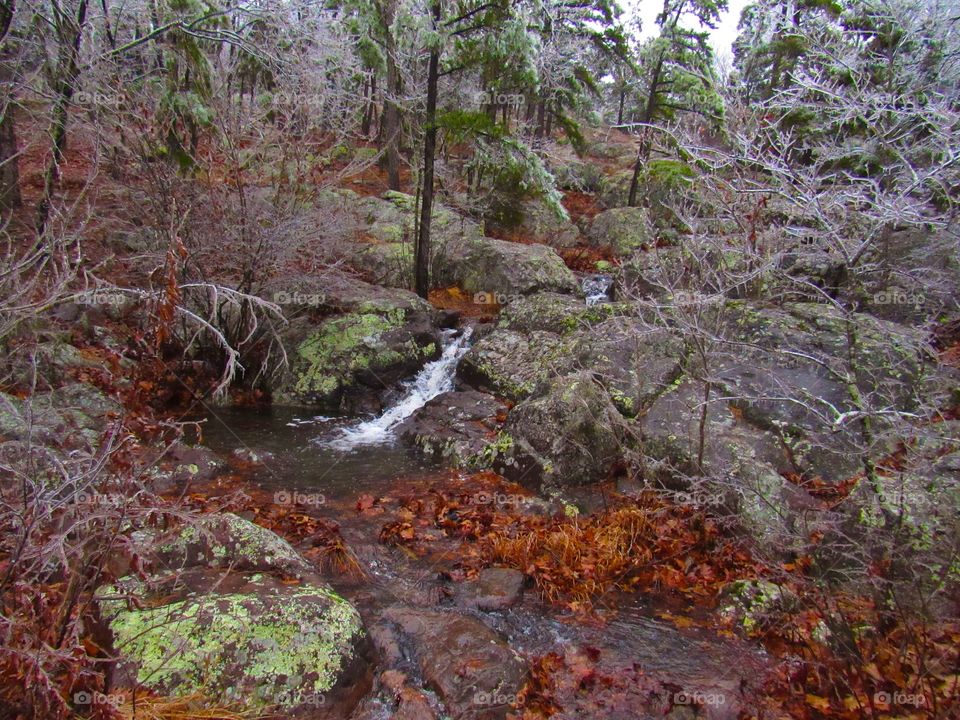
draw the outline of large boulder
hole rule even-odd
[[[725,311],[726,332],[732,341],[732,350],[717,359],[714,371],[725,394],[748,422],[777,436],[787,452],[791,463],[784,469],[836,483],[861,471],[863,454],[884,454],[893,449],[884,446],[864,447],[858,422],[845,420],[845,414],[858,412],[862,407],[914,411],[921,391],[923,338],[916,331],[860,313],[845,314],[831,305],[812,303],[790,303],[781,308],[760,307],[738,302],[727,304]],[[882,416],[874,422],[876,433],[882,426]]]
[[[274,402],[353,408],[373,401],[399,380],[416,372],[426,362],[440,354],[441,338],[435,323],[436,315],[427,303],[408,291],[382,288],[341,276],[317,289],[315,294],[297,288],[294,298],[316,298],[320,312],[342,312],[337,315],[316,317],[309,312],[296,317],[283,336],[291,366],[273,388]]]
[[[240,571],[273,572],[300,578],[313,572],[313,567],[284,539],[267,529],[232,513],[212,513],[201,517],[185,526],[164,534],[150,533],[139,537],[138,555],[151,559],[155,570],[171,571],[197,567],[230,568]]]
[[[603,303],[587,306],[582,299],[568,295],[550,292],[542,292],[518,298],[504,307],[498,317],[498,327],[518,332],[545,331],[561,335],[593,327],[612,317],[628,316],[634,313],[634,308],[628,304],[618,303]]]
[[[141,529],[130,535],[131,551],[143,561],[139,573],[127,575],[97,590],[96,599],[106,643],[117,657],[110,682],[117,687],[142,686],[165,695],[184,696],[200,692],[216,702],[239,703],[252,710],[280,709],[289,717],[333,718],[346,716],[371,686],[370,645],[359,613],[316,574],[312,566],[280,537],[235,515],[210,514],[172,530]]]
[[[56,445],[61,443],[69,449],[96,448],[100,443],[101,436],[112,421],[117,422],[122,414],[122,407],[118,401],[110,397],[93,385],[78,382],[68,384],[56,389],[37,393],[25,399],[0,392],[0,433],[17,440],[28,440]]]
[[[574,374],[556,378],[542,387],[537,394],[518,404],[510,414],[499,442],[501,450],[497,459],[497,469],[504,475],[516,481],[534,485],[541,483],[551,485],[578,485],[605,479],[614,465],[623,457],[632,437],[631,428],[618,411],[601,385],[595,381],[590,372],[582,371]]]
[[[572,369],[575,358],[574,350],[575,340],[549,332],[536,330],[526,334],[506,329],[496,329],[476,343],[464,356],[458,368],[458,372],[462,379],[475,386],[486,389],[499,396],[514,400],[518,400],[529,396],[539,382]]]
[[[544,200],[537,198],[521,202],[521,211],[522,215],[520,224],[515,231],[522,236],[558,249],[564,249],[576,246],[580,238],[580,230],[568,218],[559,216]]]
[[[464,237],[447,245],[443,254],[434,261],[434,283],[438,285],[456,285],[473,294],[485,293],[511,300],[523,295],[544,291],[575,293],[578,289],[577,280],[552,248],[539,244],[522,244],[482,237],[478,238]]]
[[[293,717],[344,717],[370,686],[366,639],[359,613],[346,601],[321,582],[292,586],[264,574],[234,573],[226,577],[195,570],[178,577],[181,586],[208,588],[202,591],[140,595],[141,604],[128,604],[128,587],[123,581],[98,593],[100,613],[112,637],[112,647],[119,656],[111,681],[118,687],[142,686],[165,695],[190,695],[200,692],[217,702],[238,703],[255,710],[278,708]]]
[[[639,249],[646,249],[654,245],[655,238],[646,209],[635,207],[619,207],[603,211],[592,219],[586,233],[589,244],[594,247],[603,248],[610,248],[615,255],[620,257],[628,255]]]
[[[487,447],[490,437],[496,432],[507,412],[506,404],[489,394],[473,390],[446,392],[431,400],[398,426],[397,433],[403,443],[420,449],[429,456],[441,458],[454,467],[464,467],[483,463],[482,452]]]
[[[633,417],[650,406],[657,397],[668,390],[682,374],[681,364],[686,354],[686,347],[678,334],[668,329],[652,327],[639,319],[626,317],[612,317],[604,322],[578,332],[578,366],[591,369],[620,412],[628,417]]]

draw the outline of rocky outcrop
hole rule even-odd
[[[314,404],[334,408],[353,408],[377,404],[381,394],[399,380],[416,372],[425,362],[439,356],[442,340],[436,324],[439,318],[428,303],[406,290],[381,288],[341,275],[329,274],[325,282],[318,281],[313,287],[300,287],[288,292],[290,297],[311,301],[315,307],[300,308],[283,336],[291,366],[273,388],[274,402],[293,404]]]
[[[520,400],[530,395],[538,383],[571,370],[575,359],[574,346],[576,341],[550,332],[537,330],[527,333],[497,329],[477,342],[466,354],[461,361],[458,372],[466,382],[512,400]]]

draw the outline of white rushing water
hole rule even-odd
[[[597,274],[584,277],[581,284],[582,289],[586,297],[586,305],[591,306],[610,302],[610,297],[609,292],[613,284],[613,280],[610,276]]]
[[[468,342],[473,329],[467,328],[458,336],[454,337],[455,331],[445,331],[443,352],[440,358],[426,364],[416,376],[405,384],[405,391],[399,401],[375,418],[340,430],[338,436],[324,444],[335,449],[349,451],[361,446],[380,444],[392,440],[394,428],[433,398],[453,389],[456,370],[459,361],[469,348]]]

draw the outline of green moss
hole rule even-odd
[[[394,308],[385,313],[352,313],[325,322],[320,329],[303,341],[297,349],[297,378],[294,389],[298,394],[325,396],[330,395],[353,383],[355,372],[372,367],[384,367],[403,359],[401,353],[382,346],[381,337],[384,333],[402,326],[405,317],[402,309]],[[415,345],[411,350],[418,351]]]

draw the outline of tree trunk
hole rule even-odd
[[[422,298],[427,298],[429,290],[429,268],[431,253],[431,226],[434,189],[434,165],[437,135],[436,112],[438,90],[440,47],[434,46],[431,50],[429,59],[427,85],[426,125],[424,143],[423,196],[421,208],[421,216],[416,245],[415,272],[415,290]],[[434,28],[439,28],[441,16],[440,0],[434,0],[431,8]]]
[[[22,201],[19,186],[19,173],[16,136],[14,118],[12,97],[8,97],[5,102],[0,119],[0,213],[6,214],[12,209],[21,205]]]
[[[8,74],[7,63],[12,60],[6,41],[15,10],[14,0],[0,1],[0,58],[3,62],[0,66],[0,84],[3,88],[3,95],[0,99],[0,160],[0,213],[7,214],[12,208],[20,206],[22,201],[19,186],[19,170],[14,113],[14,101],[12,83],[13,77]]]
[[[384,103],[382,127],[382,138],[386,145],[385,159],[389,189],[400,191],[400,139],[401,117],[398,100],[402,92],[402,79],[396,61],[396,45],[391,29],[396,13],[396,0],[388,0],[377,5],[384,36],[386,63],[386,91],[384,95]]]
[[[661,52],[654,68],[650,83],[646,105],[643,117],[643,122],[646,126],[654,120],[658,106],[658,93],[663,66],[665,59],[665,53]],[[641,168],[648,158],[650,153],[650,143],[648,142],[649,128],[645,126],[642,131],[642,137],[633,172],[628,198],[628,206],[635,207],[638,188],[638,182]]]
[[[76,17],[72,18],[58,10],[54,15],[57,20],[57,33],[59,46],[56,79],[54,86],[56,93],[52,114],[50,134],[53,144],[51,159],[44,176],[44,189],[37,209],[36,232],[38,238],[43,235],[46,228],[53,196],[60,179],[60,168],[65,158],[69,104],[76,90],[79,72],[78,60],[87,11],[87,0],[79,0]]]
[[[617,121],[617,125],[623,125],[623,120],[624,109],[625,103],[626,91],[625,87],[620,89]]]

